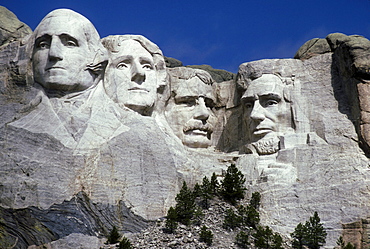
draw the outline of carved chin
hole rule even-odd
[[[261,139],[256,142],[252,143],[251,144],[259,155],[267,155],[276,153],[280,148],[280,139],[276,136],[269,136],[267,139],[266,137]]]
[[[192,134],[184,134],[182,141],[184,145],[193,148],[208,148],[211,144],[211,140],[207,138],[207,135],[194,133],[190,133]]]

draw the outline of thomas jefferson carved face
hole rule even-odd
[[[246,91],[242,97],[242,101],[244,104],[244,108],[245,118],[251,142],[255,142],[263,138],[267,138],[277,133],[283,133],[292,127],[290,104],[284,99],[284,84],[278,76],[271,74],[263,74],[261,77],[251,82]]]
[[[94,52],[89,49],[90,44],[87,39],[88,35],[97,42],[100,39],[95,29],[89,21],[79,14],[70,10],[56,10],[45,17],[38,26],[35,31],[35,41],[32,58],[34,75],[34,80],[40,84],[46,89],[68,91],[81,91],[93,85],[94,79],[94,75],[86,67],[91,61]],[[91,27],[85,28],[83,27],[89,24]],[[85,34],[90,30],[90,34]]]
[[[172,96],[166,106],[165,113],[166,118],[170,126],[174,132],[181,140],[184,145],[195,148],[205,148],[211,146],[211,137],[213,130],[213,126],[212,124],[216,119],[211,109],[213,102],[212,86],[204,83],[197,77],[193,77],[187,80],[178,78],[176,82],[171,82],[172,92]]]
[[[107,77],[110,82],[107,91],[108,95],[118,103],[142,114],[146,112],[146,110],[152,108],[156,99],[157,89],[157,81],[156,70],[153,59],[153,56],[137,41],[131,39],[129,40],[125,40],[120,43],[120,50],[114,53],[111,53],[111,56],[107,71]]]

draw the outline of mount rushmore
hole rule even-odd
[[[0,41],[0,243],[14,244],[18,248],[44,244],[75,234],[103,237],[114,225],[124,232],[138,232],[147,226],[147,222],[166,216],[168,208],[175,204],[175,198],[184,180],[191,186],[215,172],[220,180],[231,162],[245,174],[248,193],[261,192],[261,223],[269,226],[275,231],[288,236],[299,222],[303,222],[316,210],[319,214],[328,234],[326,246],[333,247],[339,236],[347,237],[360,248],[364,248],[370,241],[370,170],[369,166],[370,144],[369,118],[370,74],[370,40],[358,35],[330,34],[324,39],[316,38],[305,43],[297,52],[294,59],[265,59],[241,64],[237,74],[225,80],[213,70],[171,65],[158,46],[141,35],[114,35],[101,38],[92,23],[80,14],[68,9],[54,10],[45,16],[33,32],[9,11],[2,7]]]

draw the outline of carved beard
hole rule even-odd
[[[276,136],[274,136],[267,138],[263,138],[259,140],[256,142],[249,144],[254,147],[255,151],[260,155],[267,155],[276,153],[280,148],[279,143],[280,143],[280,139]]]

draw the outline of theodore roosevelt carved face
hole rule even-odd
[[[33,36],[34,40],[32,57],[32,61],[34,76],[34,80],[48,90],[57,90],[69,92],[75,92],[84,90],[92,86],[101,68],[96,66],[103,61],[96,61],[104,53],[104,49],[100,43],[100,39],[99,35],[91,22],[81,15],[71,10],[65,9],[58,9],[50,13],[43,19],[35,30]],[[98,57],[95,54],[99,53]]]
[[[107,48],[110,53],[110,58],[106,73],[105,88],[108,95],[116,102],[120,105],[127,107],[143,115],[151,115],[157,96],[157,90],[159,86],[164,84],[165,80],[158,71],[165,71],[165,66],[163,56],[158,47],[147,39],[141,36],[110,36],[103,39],[103,45]]]
[[[205,148],[211,146],[211,136],[213,131],[213,127],[212,123],[215,121],[215,117],[211,109],[214,102],[214,98],[211,84],[213,81],[211,77],[206,71],[188,68],[175,68],[169,69],[171,90],[171,97],[166,105],[165,114],[167,121],[174,132],[181,140],[184,145],[195,148]]]
[[[244,112],[246,125],[250,142],[257,142],[261,140],[268,141],[267,139],[272,139],[278,135],[276,134],[283,134],[292,128],[292,119],[291,115],[290,104],[284,95],[285,84],[284,84],[279,76],[272,74],[263,74],[262,76],[250,82],[245,93],[242,97],[242,102],[244,106]]]

